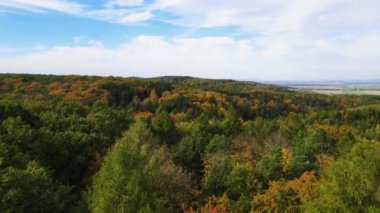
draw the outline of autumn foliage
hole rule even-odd
[[[289,91],[284,88],[248,82],[202,79],[187,77],[131,78],[84,76],[23,75],[1,74],[0,79],[0,212],[181,212],[196,213],[253,212],[380,212],[380,96],[325,95]]]

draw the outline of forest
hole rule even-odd
[[[39,75],[23,74],[0,74],[0,212],[93,212],[97,213],[120,212],[184,212],[188,213],[257,212],[380,212],[380,96],[362,95],[328,95],[292,91],[284,87],[241,81],[204,79],[188,77],[129,78],[115,77]]]

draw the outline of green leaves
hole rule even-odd
[[[231,172],[228,176],[226,181],[227,195],[232,199],[237,200],[242,196],[250,196],[254,191],[256,183],[256,179],[254,175],[253,168],[248,164],[239,164],[235,166],[234,166]]]
[[[122,139],[117,142],[110,152],[99,172],[94,178],[94,183],[89,195],[89,199],[90,207],[93,212],[161,212],[174,211],[174,209],[179,207],[180,201],[185,202],[189,199],[188,179],[185,173],[173,163],[167,155],[167,152],[161,149],[156,150],[156,140],[143,121],[137,121],[124,135]]]
[[[323,130],[318,129],[310,132],[304,137],[293,142],[294,155],[295,155],[291,162],[289,170],[289,176],[295,178],[302,174],[305,171],[309,171],[314,170],[319,168],[316,161],[316,155],[323,153],[333,155],[336,153],[336,140],[329,135]]]
[[[239,133],[241,130],[240,121],[239,123],[239,118],[235,110],[231,109],[227,112],[227,114],[222,124],[223,129],[223,133],[226,135],[233,135]]]
[[[177,138],[176,131],[174,123],[170,118],[168,113],[163,109],[159,107],[156,111],[155,115],[152,119],[152,127],[153,131],[157,134],[162,142],[170,145],[174,143],[176,138]]]
[[[282,175],[283,170],[282,153],[280,148],[276,148],[274,149],[273,149],[261,158],[261,160],[257,163],[257,167],[258,173],[264,177],[267,181],[275,180],[279,179]]]
[[[354,145],[349,154],[336,162],[332,167],[327,177],[327,181],[321,186],[319,196],[316,200],[311,202],[306,205],[306,209],[314,210],[319,212],[334,211],[364,212],[376,208],[379,210],[380,196],[379,198],[380,181],[379,177],[380,173],[380,159],[375,154],[374,149],[371,145],[363,144]]]
[[[232,151],[231,144],[229,143],[231,143],[227,137],[223,135],[219,135],[217,134],[213,136],[209,143],[206,147],[205,151],[209,154],[212,153],[221,152],[225,152],[227,153]]]
[[[232,169],[232,166],[228,157],[224,157],[222,158],[218,158],[214,159],[211,161],[211,165],[209,165],[202,183],[202,188],[203,194],[208,195],[222,195],[225,191],[226,189],[227,179]]]
[[[25,169],[20,169],[12,167],[8,167],[0,170],[0,211],[5,212],[66,212],[72,210],[68,202],[71,199],[68,199],[70,190],[71,189],[53,181],[47,171],[34,162],[29,162]]]

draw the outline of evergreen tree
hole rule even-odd
[[[176,141],[177,136],[174,122],[170,119],[169,115],[163,108],[159,107],[156,111],[155,115],[152,119],[152,126],[154,133],[156,133],[159,137],[161,142],[164,143],[171,145],[172,144]]]

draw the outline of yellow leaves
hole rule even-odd
[[[21,78],[5,78],[7,79],[2,79],[2,82],[1,83],[5,86],[1,88],[3,89],[6,90],[11,90],[15,88],[19,88],[24,87],[21,85],[25,84],[21,81]]]
[[[294,191],[295,191],[302,202],[305,202],[310,201],[316,198],[317,196],[317,190],[320,183],[319,182],[316,176],[314,171],[306,171],[306,172],[302,174],[300,178],[293,180],[288,182],[288,186]]]
[[[176,123],[176,128],[179,132],[184,133],[189,132],[191,130],[193,123],[190,121],[184,121]]]
[[[328,171],[330,167],[335,161],[333,157],[325,154],[321,154],[317,156],[317,160],[319,164],[321,169],[324,173]]]
[[[59,82],[57,81],[49,83],[46,87],[49,95],[57,96],[65,100],[70,101],[75,101],[83,103],[88,103],[97,99],[98,97],[102,103],[108,103],[110,94],[106,95],[104,98],[97,82],[90,82],[81,80],[77,80],[72,82],[67,79],[70,82]]]
[[[216,107],[215,106],[215,105],[208,102],[205,102],[200,105],[200,106],[202,110],[209,114],[213,113]]]
[[[306,172],[298,178],[288,182],[275,181],[269,182],[269,188],[262,193],[255,196],[252,201],[252,212],[293,212],[299,210],[300,202],[306,202],[315,199],[317,196],[317,191],[320,183],[314,172]]]
[[[290,104],[289,106],[291,110],[298,112],[300,110],[298,106],[294,104]]]
[[[286,183],[273,181],[269,183],[269,188],[263,193],[255,196],[251,203],[252,207],[251,212],[287,212],[291,212],[292,209],[296,208],[296,199],[295,194]]]
[[[293,158],[293,153],[290,149],[286,148],[282,148],[281,151],[282,155],[283,167],[284,172],[287,171],[290,165],[291,161]]]
[[[145,111],[143,112],[138,112],[134,113],[135,118],[148,119],[152,118],[154,115],[155,114],[149,111]]]
[[[208,100],[213,99],[217,102],[225,102],[225,95],[214,91],[208,91],[198,90],[195,94],[194,96],[199,100]]]
[[[152,89],[150,93],[149,100],[152,102],[150,103],[157,104],[158,102],[158,96],[155,90],[156,89]]]
[[[65,95],[67,93],[62,89],[59,89],[49,92],[49,95],[52,95],[61,97]]]
[[[171,101],[175,100],[179,98],[181,94],[174,92],[165,91],[162,95],[162,96],[159,101],[161,102],[159,103],[166,101]]]
[[[42,85],[38,84],[40,83],[33,81],[35,82],[32,82],[28,85],[26,87],[27,90],[34,90]]]
[[[360,140],[362,137],[362,133],[357,129],[351,126],[345,125],[335,126],[323,124],[315,124],[310,128],[313,129],[322,129],[329,134],[335,137],[340,138],[350,134],[356,138],[354,139]]]
[[[219,115],[217,116],[223,117],[227,114],[227,110],[223,107],[219,107],[218,110],[217,114]]]
[[[140,103],[143,108],[147,108],[151,102],[149,98],[146,98],[142,100],[141,103]]]
[[[65,94],[63,98],[64,100],[73,101],[77,101],[83,103],[88,103],[92,101],[96,98],[96,95],[86,90],[73,90],[75,91],[71,91]]]
[[[267,103],[267,107],[272,108],[270,109],[275,109],[277,106],[277,104],[272,100],[271,100]]]
[[[100,97],[100,102],[104,104],[109,104],[111,103],[112,97],[109,91],[104,91]]]
[[[140,85],[138,86],[137,86],[136,90],[142,92],[144,92],[146,90],[145,86]]]
[[[185,112],[180,112],[173,115],[175,117],[175,121],[186,121],[187,115]]]
[[[288,105],[292,104],[293,102],[293,100],[289,98],[286,98],[286,100],[285,98],[283,102]]]
[[[53,82],[49,84],[48,83],[47,87],[49,91],[60,90],[60,89],[63,90],[68,90],[70,86],[71,85],[67,82]]]

